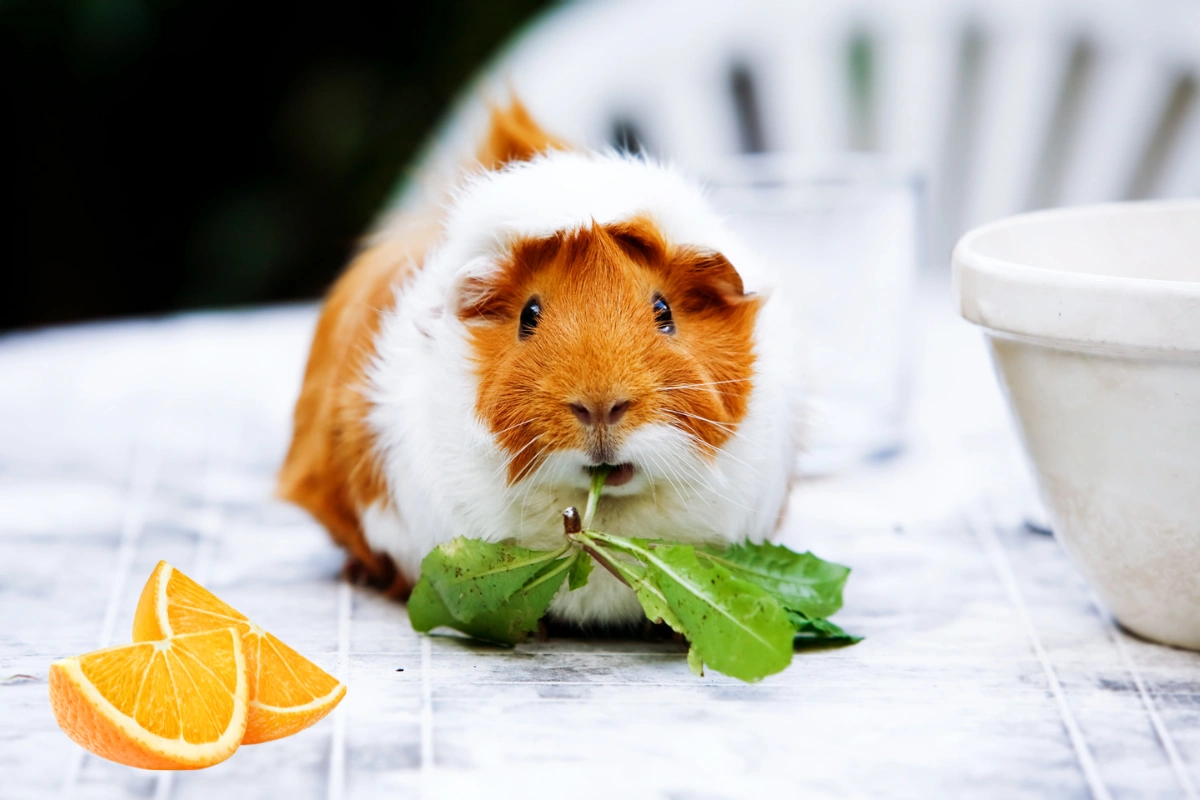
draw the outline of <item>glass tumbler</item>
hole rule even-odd
[[[752,154],[723,160],[702,174],[714,205],[774,272],[777,292],[793,308],[799,337],[797,365],[804,391],[806,441],[799,465],[809,475],[828,474],[867,460],[886,458],[902,449],[912,352],[912,319],[921,230],[922,182],[917,172],[878,155],[854,154],[816,158],[776,154]]]

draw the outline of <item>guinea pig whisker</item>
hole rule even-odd
[[[690,490],[689,494],[703,502],[711,511],[715,512],[716,508],[713,503],[711,495],[716,495],[719,499],[726,500],[711,484],[704,476],[697,471],[695,467],[680,460],[674,466],[680,469],[686,469],[688,473],[694,480],[688,482],[681,476],[680,481],[687,483]]]
[[[746,463],[729,451],[703,440],[694,433],[683,428],[677,428],[680,433],[682,433],[692,441],[692,443],[715,456],[723,456],[733,462],[737,463],[750,470],[752,474],[758,476],[758,469],[751,464]],[[719,423],[714,423],[714,425],[719,425]]]
[[[699,415],[693,414],[677,409],[669,409],[667,413],[675,414],[713,425],[723,430],[732,435],[736,433],[736,427],[707,418]]]
[[[522,498],[522,503],[517,512],[518,534],[522,536],[525,532],[524,507],[524,500],[531,485],[531,481],[525,485],[524,489],[512,492],[507,504],[506,502],[504,513],[508,514],[517,503],[518,498]],[[544,465],[544,461],[534,472],[536,474]]]
[[[534,472],[534,475],[545,463],[539,463],[538,459],[549,449],[549,444],[536,452],[529,460],[529,464],[537,463],[538,465]],[[526,465],[523,469],[527,471],[517,474],[517,481],[527,481],[532,477],[528,471],[530,465]],[[528,445],[521,450],[528,449]],[[528,444],[533,445],[532,441]]]
[[[542,434],[535,434],[524,446],[508,457],[494,473],[488,479],[489,483],[497,478],[505,470],[510,466],[517,457],[541,438]]]
[[[661,460],[656,454],[648,453],[650,457],[661,470],[664,476],[673,487],[678,495],[683,498],[696,497],[711,510],[716,510],[710,494],[728,504],[755,514],[755,509],[739,503],[717,489],[709,478],[693,465],[684,460]],[[678,470],[684,469],[694,479],[690,482]],[[692,436],[685,431],[685,435]]]
[[[725,449],[719,448],[701,439],[694,434],[684,429],[678,429],[695,444],[706,449],[714,455],[726,457],[749,470],[756,476],[758,475],[758,469],[752,465],[738,458]]]
[[[658,501],[655,484],[654,480],[651,479],[646,481],[650,489],[654,506],[658,509]],[[647,454],[653,458],[653,452]],[[657,465],[657,459],[653,462]]]
[[[742,378],[740,379],[735,379],[679,385],[664,387],[658,387],[655,391],[667,391],[712,386],[745,382],[749,382],[752,378]]]
[[[540,420],[538,419],[528,419],[501,430],[492,432],[492,436],[498,436],[504,433]]]
[[[743,504],[739,503],[717,489],[708,478],[692,465],[685,462],[680,462],[680,465],[690,470],[695,477],[703,484],[707,493],[715,496],[726,503],[752,513],[757,513],[756,510]]]
[[[666,466],[658,456],[652,452],[648,452],[646,455],[652,462],[657,469],[674,489],[677,494],[681,493],[680,489],[673,481],[669,474]],[[652,487],[654,482],[651,482]]]
[[[680,459],[675,462],[675,465],[678,469],[686,471],[687,476],[693,479],[689,484],[702,486],[708,489],[712,489],[712,484],[707,478],[695,465],[690,463],[686,460]]]
[[[541,438],[542,434],[535,434],[526,444],[506,458],[497,473],[502,470],[508,467],[517,457]],[[491,477],[496,477],[496,474]]]
[[[522,534],[525,532],[525,511],[526,505],[531,494],[535,487],[539,485],[539,479],[543,470],[549,462],[543,459],[531,475],[526,478],[528,483],[522,495],[522,500],[518,516],[519,518],[520,530]],[[548,445],[538,452],[534,459],[539,459],[552,447]]]
[[[668,481],[674,488],[677,494],[683,498],[696,493],[693,491],[686,491],[684,487],[687,482],[677,469],[678,463],[672,463],[672,459],[665,459],[657,462],[662,470]]]
[[[493,438],[513,429],[539,421],[539,419],[530,419],[496,432],[489,432]],[[474,450],[481,451],[487,450],[493,442],[489,441],[473,441],[471,445]]]
[[[680,461],[680,467],[687,470],[689,475],[693,477],[697,483],[701,484],[710,491],[716,493],[716,488],[713,483],[705,473],[694,464],[684,461]]]

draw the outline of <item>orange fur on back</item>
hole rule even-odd
[[[402,248],[384,242],[362,252],[338,281],[325,302],[317,327],[301,391],[295,408],[293,440],[279,478],[280,495],[307,509],[349,553],[348,568],[393,594],[405,595],[408,588],[385,557],[372,553],[363,536],[358,512],[386,498],[386,487],[367,421],[370,404],[363,392],[366,368],[374,351],[374,341],[382,313],[394,305],[394,288],[402,282],[413,263]]]
[[[507,470],[510,484],[529,474],[549,451],[572,449],[588,451],[597,462],[609,461],[625,434],[646,423],[666,423],[687,432],[701,452],[711,459],[747,412],[755,356],[753,340],[759,298],[744,294],[740,276],[722,255],[667,243],[650,219],[639,218],[629,222],[582,229],[516,243],[499,273],[472,287],[473,303],[460,314],[470,324],[480,386],[475,409],[512,456]],[[606,407],[619,401],[628,402],[628,410],[616,426],[580,426],[569,407],[574,402]],[[537,296],[543,311],[536,331],[523,341],[518,338],[519,316],[528,299]],[[677,331],[669,336],[657,328],[652,303],[658,293],[672,308]]]
[[[384,554],[372,552],[364,536],[359,513],[373,505],[390,503],[374,437],[366,421],[372,405],[365,394],[366,370],[374,354],[381,316],[395,305],[395,292],[420,265],[428,248],[436,241],[440,222],[400,221],[393,223],[354,259],[332,288],[322,307],[295,411],[293,438],[279,477],[279,495],[303,507],[328,529],[333,539],[348,551],[347,574],[378,586],[392,596],[405,597],[412,586]],[[493,108],[490,130],[476,157],[484,169],[497,169],[511,161],[528,159],[548,149],[565,149],[564,143],[540,129],[517,100],[507,109]]]

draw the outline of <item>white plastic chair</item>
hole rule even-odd
[[[978,0],[798,0],[704,3],[681,0],[608,1],[562,6],[533,23],[482,73],[441,127],[395,200],[402,207],[414,202],[468,154],[484,120],[484,96],[502,100],[513,88],[549,130],[589,145],[636,145],[684,167],[701,169],[713,158],[741,151],[772,150],[810,151],[879,150],[921,167],[929,178],[932,260],[940,266],[959,232],[988,219],[1035,207],[1132,198],[1200,194],[1200,4],[1186,0]]]

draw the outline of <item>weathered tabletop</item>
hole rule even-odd
[[[0,339],[0,797],[377,797],[556,797],[995,796],[1196,797],[1200,779],[1200,655],[1144,643],[1117,630],[1051,539],[1022,525],[1035,505],[977,333],[954,317],[946,286],[923,287],[921,349],[910,447],[902,458],[799,487],[784,540],[854,567],[840,624],[868,638],[856,647],[799,654],[790,670],[756,685],[689,673],[679,646],[615,640],[553,640],[508,651],[412,633],[402,608],[336,580],[341,555],[305,514],[271,498],[272,478],[286,443],[289,413],[314,317],[310,307],[51,331]],[[338,711],[311,730],[281,742],[241,749],[230,761],[201,772],[157,774],[121,767],[87,755],[58,731],[48,706],[46,676],[50,660],[127,640],[138,591],[157,560],[167,559],[345,680],[351,689]]]

